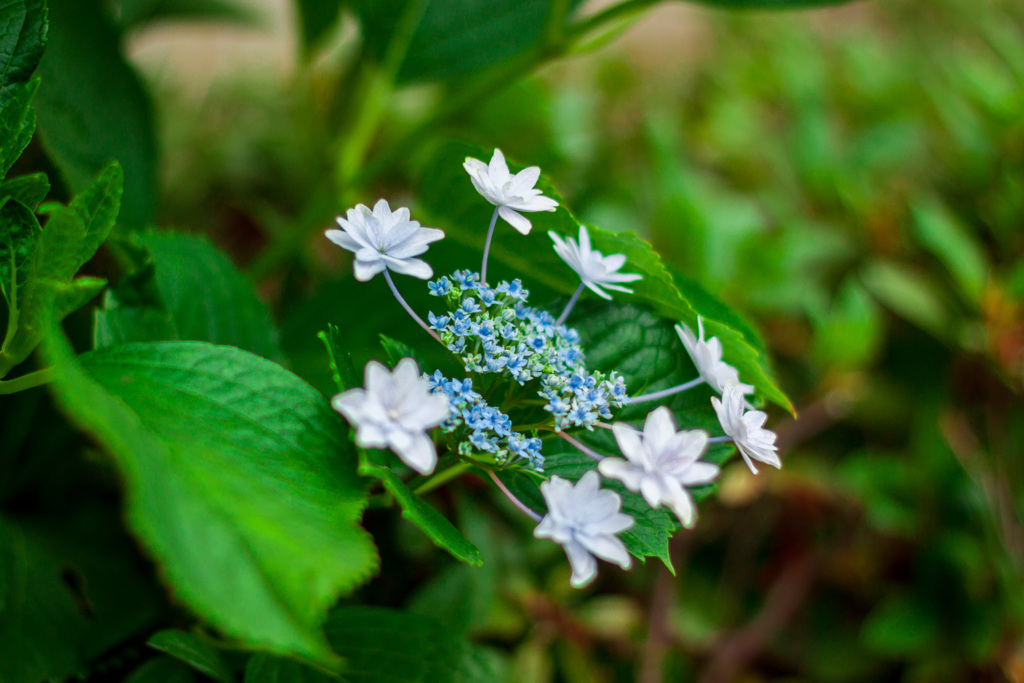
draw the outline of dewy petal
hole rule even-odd
[[[501,205],[498,210],[499,216],[519,232],[524,235],[528,234],[532,228],[532,223],[526,218],[507,206]]]

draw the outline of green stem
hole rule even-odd
[[[8,381],[0,381],[0,395],[6,395],[15,393],[43,385],[53,380],[55,374],[52,368],[45,368]]]
[[[434,475],[414,490],[414,494],[421,495],[430,491],[440,486],[457,477],[472,467],[469,463],[460,462]]]

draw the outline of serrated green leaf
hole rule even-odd
[[[40,81],[36,78],[23,85],[12,85],[9,90],[5,105],[0,111],[0,180],[4,177],[27,146],[35,129],[35,116],[31,112],[31,102],[39,87]]]
[[[37,219],[30,209],[20,202],[12,199],[0,199],[0,290],[13,314],[19,309],[19,291],[22,290],[28,274],[27,264],[33,253],[41,231]]]
[[[156,208],[156,152],[150,102],[138,78],[125,61],[120,49],[121,41],[100,0],[49,0],[50,28],[49,42],[39,68],[43,82],[35,102],[42,144],[73,192],[81,191],[116,158],[125,171],[121,221],[128,226],[141,228],[148,224]]]
[[[433,0],[427,3],[399,71],[399,82],[433,81],[466,75],[516,58],[531,50],[541,48],[553,3],[548,0],[492,0],[487,2],[456,0]],[[401,16],[411,0],[363,0],[354,4],[362,25],[367,46],[378,59],[382,59],[393,38],[396,26],[395,17]],[[569,0],[565,7],[567,14],[582,4],[582,0]]]
[[[152,268],[125,282],[113,291],[106,307],[97,314],[95,337],[98,347],[112,343],[157,340],[193,340],[235,346],[275,361],[281,360],[280,335],[267,307],[257,297],[254,286],[222,252],[202,237],[172,232],[146,231],[137,239],[152,255]]]
[[[45,173],[37,173],[8,179],[0,183],[0,199],[11,198],[21,202],[33,210],[45,199],[50,189],[50,183]]]
[[[360,467],[360,473],[379,479],[400,505],[405,518],[420,529],[439,547],[450,553],[453,557],[474,566],[479,566],[483,562],[478,549],[442,515],[408,487],[389,467],[364,460]]]
[[[6,108],[14,86],[27,83],[38,65],[46,42],[48,25],[46,4],[45,0],[4,0],[0,5],[0,112]]]
[[[234,678],[230,669],[215,646],[195,635],[177,630],[164,630],[155,634],[147,641],[147,645],[168,655],[188,665],[192,668],[221,683],[233,683]]]
[[[319,631],[327,610],[340,595],[353,589],[374,571],[378,560],[371,538],[358,524],[365,502],[365,486],[356,473],[355,455],[345,437],[344,424],[313,388],[278,365],[238,349],[197,342],[130,344],[94,351],[75,359],[61,332],[50,329],[43,348],[55,371],[54,393],[59,406],[77,426],[94,437],[114,459],[125,482],[128,524],[157,562],[177,598],[218,629],[247,645],[311,659],[331,668],[339,664]]]
[[[635,294],[617,294],[616,301],[642,305],[668,320],[683,322],[696,330],[698,314],[703,317],[707,337],[717,336],[723,344],[725,360],[738,369],[742,380],[755,386],[761,395],[792,412],[792,405],[773,379],[769,365],[756,337],[749,339],[746,326],[734,327],[735,314],[723,315],[718,303],[708,311],[698,309],[682,295],[674,279],[650,244],[631,233],[612,233],[588,226],[594,247],[605,254],[622,253],[628,260],[622,271],[643,274],[643,279],[630,285]],[[442,147],[425,167],[421,181],[427,222],[445,229],[446,239],[434,248],[441,260],[455,249],[444,242],[473,248],[480,255],[493,207],[477,194],[461,164],[467,156],[488,160],[492,151],[453,142]],[[547,231],[552,230],[564,236],[577,237],[580,223],[563,205],[555,211],[528,214],[535,227],[524,237],[499,220],[490,254],[490,267],[497,277],[488,278],[521,277],[528,289],[535,290],[533,299],[546,293],[571,294],[578,284],[578,277],[555,253]],[[547,195],[561,199],[543,176],[537,186]],[[574,326],[581,318],[575,314],[566,323]],[[713,299],[703,294],[699,300],[705,304]],[[476,268],[475,262],[458,266]]]
[[[0,677],[5,683],[37,683],[42,680],[63,680],[86,673],[89,660],[150,625],[161,609],[157,590],[137,573],[135,550],[130,539],[120,533],[115,511],[90,506],[75,508],[69,517],[0,517],[0,592],[0,660],[3,664]]]

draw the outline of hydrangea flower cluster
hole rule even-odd
[[[611,409],[621,407],[629,401],[624,379],[614,371],[608,376],[587,370],[579,336],[575,330],[557,323],[551,314],[527,305],[529,292],[523,288],[521,281],[501,282],[494,289],[481,283],[477,273],[457,270],[450,278],[446,276],[427,284],[433,295],[445,298],[449,312],[440,316],[430,311],[428,318],[431,328],[439,334],[442,342],[463,361],[466,372],[481,373],[505,373],[520,385],[540,379],[539,395],[548,401],[544,408],[553,415],[556,431],[579,427],[591,429],[599,419],[612,419]]]
[[[604,254],[594,249],[587,228],[579,226],[579,241],[550,232],[556,251],[581,280],[559,316],[528,305],[529,293],[518,279],[488,287],[486,277],[488,252],[499,216],[524,235],[533,226],[520,212],[555,211],[558,205],[534,187],[541,172],[534,166],[512,176],[499,149],[488,163],[469,158],[464,165],[476,190],[495,208],[487,232],[480,273],[462,269],[427,283],[431,294],[443,300],[444,310],[423,321],[398,292],[390,271],[427,280],[434,272],[419,256],[444,235],[437,229],[421,227],[403,207],[393,212],[383,199],[372,210],[360,205],[338,220],[341,230],[327,230],[327,238],[354,253],[356,279],[368,280],[380,272],[400,304],[427,333],[459,358],[466,373],[476,378],[452,379],[438,371],[424,375],[412,359],[402,359],[392,374],[372,361],[366,368],[366,389],[352,389],[334,398],[333,405],[357,428],[356,441],[362,447],[389,448],[418,474],[431,475],[438,459],[435,444],[428,432],[436,426],[456,442],[455,457],[479,466],[518,508],[538,522],[534,535],[561,543],[572,567],[572,586],[586,586],[597,574],[597,556],[627,569],[632,563],[626,545],[617,536],[636,522],[623,512],[620,494],[601,487],[600,474],[637,493],[653,508],[668,507],[686,528],[695,524],[697,511],[689,489],[710,483],[720,474],[719,466],[702,461],[710,443],[732,442],[755,475],[755,461],[780,468],[775,434],[764,427],[767,416],[746,401],[754,387],[740,382],[737,369],[723,360],[724,347],[716,337],[705,338],[704,321],[697,317],[697,335],[684,323],[675,328],[697,371],[697,378],[670,388],[630,398],[622,375],[588,371],[578,332],[563,324],[586,288],[607,300],[611,291],[633,293],[621,284],[640,281],[644,276],[620,271],[626,264],[625,254]],[[542,433],[559,436],[598,463],[575,483],[553,475],[539,486],[548,512],[543,517],[521,502],[495,473],[508,468],[544,472]],[[718,395],[710,399],[725,435],[713,437],[701,429],[680,429],[668,407],[654,408],[641,429],[624,422],[609,424],[614,410],[631,403],[653,402],[706,383]],[[610,428],[624,459],[601,455],[565,432],[596,427]],[[450,475],[442,471],[432,481],[443,481]]]
[[[442,431],[449,434],[464,426],[468,436],[458,444],[459,455],[479,461],[484,453],[495,466],[502,467],[524,463],[527,468],[543,472],[544,457],[541,453],[541,439],[527,436],[512,430],[511,418],[496,408],[486,403],[480,394],[472,389],[472,379],[452,380],[447,378],[438,370],[426,379],[432,394],[442,394],[448,399],[449,413],[447,420],[441,425]]]

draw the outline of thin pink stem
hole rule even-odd
[[[487,472],[497,486],[509,499],[512,503],[536,522],[540,522],[542,517],[524,504],[509,490],[493,472]]]

